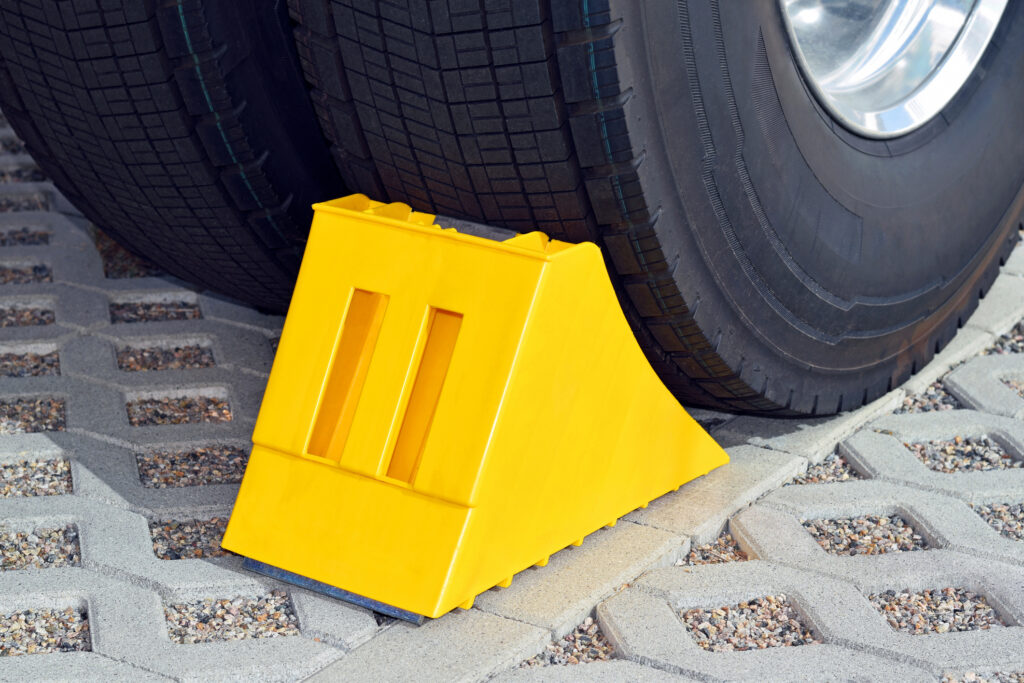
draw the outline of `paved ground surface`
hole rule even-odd
[[[386,680],[664,680],[1024,680],[1024,396],[1024,334],[1015,326],[1024,316],[1024,251],[1017,250],[979,310],[946,351],[908,384],[858,412],[822,420],[782,422],[693,411],[729,451],[733,462],[552,557],[549,566],[520,573],[509,588],[485,592],[472,610],[455,612],[418,628],[247,573],[218,544],[245,462],[250,435],[282,320],[187,288],[132,259],[64,213],[71,210],[39,175],[0,120],[0,174],[0,311],[0,679],[145,680],[149,679]]]

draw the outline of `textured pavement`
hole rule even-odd
[[[819,420],[783,421],[692,411],[729,450],[733,462],[639,510],[515,578],[511,586],[481,594],[472,610],[454,612],[418,628],[243,571],[235,555],[161,560],[155,552],[150,527],[226,517],[236,492],[238,471],[205,454],[224,447],[246,449],[282,321],[161,277],[108,278],[90,232],[47,182],[0,183],[0,207],[31,209],[0,211],[0,236],[21,228],[48,233],[48,244],[0,246],[0,269],[25,273],[0,286],[0,309],[35,310],[44,325],[0,327],[0,352],[36,365],[57,352],[60,374],[0,377],[0,438],[0,470],[36,472],[37,480],[18,491],[59,495],[13,495],[13,479],[0,487],[0,533],[75,527],[81,554],[77,561],[0,571],[0,645],[16,636],[6,616],[27,609],[73,608],[88,618],[87,650],[0,657],[0,679],[147,680],[151,679],[386,680],[840,680],[959,680],[971,672],[993,680],[1024,680],[1024,542],[1001,533],[981,517],[976,506],[1024,503],[1024,467],[946,473],[927,467],[906,444],[989,437],[1015,462],[1024,458],[1024,399],[1011,383],[1024,380],[1024,355],[978,355],[1024,316],[1024,251],[1017,249],[978,311],[947,349],[909,383],[857,412]],[[698,608],[712,610],[783,593],[817,644],[715,653],[701,647],[679,614]],[[890,590],[912,592],[960,588],[984,597],[1004,625],[982,630],[914,635],[893,629],[867,597]],[[802,522],[867,516],[898,515],[922,537],[926,550],[850,556],[828,554],[810,535]],[[197,642],[181,644],[167,615],[176,605],[263,598],[283,590],[287,607],[260,625],[284,623],[280,636],[272,628],[217,631],[216,623],[241,619],[230,611],[193,629]],[[616,653],[611,662],[528,668],[519,666],[574,629],[592,615]],[[118,349],[199,348],[208,368],[132,371],[119,369]],[[727,529],[749,560],[698,566],[681,564],[692,547],[713,542]],[[909,394],[922,393],[938,379],[962,407],[944,412],[894,414]],[[191,423],[132,426],[130,406],[201,406]],[[844,482],[784,486],[837,451],[857,476]],[[144,310],[156,315],[187,309],[186,319],[113,323],[112,312]],[[157,488],[146,473],[151,458],[208,449],[165,468]],[[42,480],[68,462],[71,488]],[[26,156],[0,155],[0,170],[32,164]],[[61,418],[25,412],[41,398]],[[14,136],[0,127],[0,140]]]

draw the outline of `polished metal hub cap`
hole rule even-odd
[[[846,127],[869,138],[889,138],[906,134],[924,125],[944,108],[966,82],[992,38],[1008,0],[778,0],[801,68],[823,106]]]

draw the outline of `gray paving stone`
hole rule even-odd
[[[1020,419],[1024,419],[1024,398],[1016,391],[1004,384],[1004,380],[1024,381],[1024,356],[1011,354],[1002,355],[982,356],[973,359],[950,374],[945,383],[948,390],[968,408],[987,413]]]
[[[594,605],[650,567],[670,564],[688,551],[689,545],[685,538],[670,532],[621,520],[615,527],[602,529],[586,537],[581,546],[567,548],[551,556],[547,566],[530,568],[516,575],[509,588],[494,588],[476,597],[476,604],[481,610],[545,628],[551,632],[550,638],[556,640],[570,632],[592,612]]]
[[[941,413],[930,413],[887,416],[871,425],[874,429],[888,432],[864,430],[841,444],[840,453],[859,470],[874,478],[901,483],[916,488],[944,493],[971,502],[1003,502],[1016,500],[1024,496],[1024,469],[993,470],[972,472],[944,473],[930,470],[905,447],[904,443],[988,435],[996,439],[1020,458],[1024,444],[1023,426],[1019,421],[970,411],[948,411]]]
[[[467,611],[456,611],[418,628],[402,622],[396,623],[369,642],[312,677],[309,682],[362,680],[371,675],[382,676],[390,681],[421,681],[425,680],[470,681],[484,680],[523,661],[542,649],[549,639],[549,632],[542,628],[490,614],[474,608]]]
[[[984,298],[980,301],[976,311],[970,318],[968,324],[996,335],[1003,334],[1012,328],[1024,315],[1024,288],[1020,278],[1012,276],[997,278]]]
[[[900,389],[889,393],[872,403],[857,410],[831,417],[807,419],[798,418],[785,420],[747,416],[741,416],[710,432],[725,447],[743,444],[749,444],[773,450],[789,452],[805,458],[811,463],[821,462],[834,451],[837,443],[877,416],[894,410],[903,400],[904,392]]]
[[[514,669],[499,675],[492,680],[500,682],[533,683],[568,683],[583,680],[598,683],[618,683],[622,681],[629,681],[638,683],[668,681],[683,681],[695,679],[649,667],[625,660],[562,666],[554,666]]]
[[[739,587],[724,590],[712,582],[693,582],[692,589],[687,582],[658,582],[643,588],[631,588],[598,605],[597,614],[603,630],[620,654],[641,664],[705,680],[761,680],[784,681],[829,680],[886,680],[933,681],[934,677],[922,669],[829,643],[739,652],[707,652],[698,646],[676,613],[674,609],[701,605],[717,607],[781,590],[784,582],[764,583],[746,589]],[[706,572],[690,573],[678,569],[661,571],[689,578]],[[785,594],[792,599],[796,592],[791,584]],[[704,592],[705,600],[690,600]],[[762,563],[744,563],[749,566]]]
[[[91,682],[96,683],[108,683],[112,681],[133,681],[145,682],[170,681],[174,679],[92,652],[68,652],[39,655],[29,655],[0,658],[0,681],[45,681],[65,683]]]
[[[606,636],[631,659],[693,675],[700,671],[719,678],[751,678],[759,671],[780,671],[779,678],[841,678],[863,668],[867,679],[909,677],[914,670],[897,668],[894,662],[927,670],[935,675],[947,670],[965,670],[994,663],[1012,667],[1024,666],[1024,654],[1019,645],[1024,628],[1016,625],[961,633],[913,635],[894,631],[866,598],[867,593],[893,588],[915,590],[952,586],[965,587],[986,594],[1009,624],[1020,624],[1020,570],[1003,564],[982,569],[971,557],[950,553],[956,563],[902,562],[858,588],[850,582],[758,560],[725,565],[651,570],[628,590],[599,605],[598,616]],[[724,606],[761,596],[783,593],[792,601],[807,626],[826,643],[784,649],[788,656],[778,655],[782,648],[734,653],[709,653],[698,648],[672,609]],[[882,565],[893,556],[877,556]],[[840,646],[834,654],[827,651],[831,645]]]
[[[1024,544],[1003,537],[986,523],[962,500],[876,480],[868,480],[816,486],[789,487],[773,492],[758,504],[740,513],[730,521],[730,532],[757,558],[849,578],[852,583],[858,584],[858,571],[871,572],[871,568],[894,563],[937,563],[935,550],[946,549],[959,551],[975,557],[985,557],[1024,566]],[[898,514],[926,539],[929,549],[881,555],[836,556],[826,553],[802,526],[803,520],[848,518],[867,514],[886,515]]]
[[[626,520],[690,537],[693,546],[712,542],[721,532],[728,518],[737,511],[750,504],[760,496],[787,481],[806,468],[807,463],[804,458],[787,453],[766,450],[750,446],[742,446],[728,449],[730,462],[681,488],[654,501],[645,509],[635,511],[626,516]]]

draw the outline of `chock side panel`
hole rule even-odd
[[[255,447],[222,545],[258,562],[414,614],[436,617],[458,606],[468,607],[481,591],[510,584],[512,577],[632,510],[728,461],[725,453],[682,408],[650,368],[622,313],[595,244],[569,245],[532,232],[501,243],[432,226],[432,217],[356,195],[317,205],[308,246],[254,435]]]

